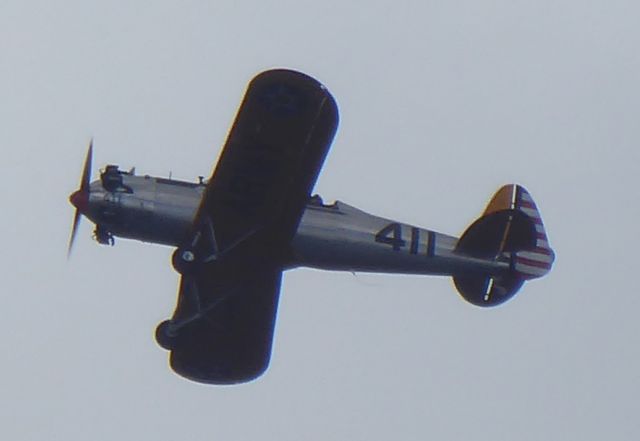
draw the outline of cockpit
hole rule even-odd
[[[324,202],[321,196],[317,194],[315,194],[310,197],[308,204],[309,206],[314,207],[332,209],[338,210],[337,203],[334,201],[333,203],[329,204],[324,203]]]
[[[133,189],[129,186],[124,184],[123,179],[123,175],[130,175],[133,173],[131,172],[120,171],[117,165],[107,165],[105,169],[101,174],[100,178],[104,189],[109,192],[116,192],[133,193]]]

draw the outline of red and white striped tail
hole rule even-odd
[[[554,253],[549,244],[548,238],[542,221],[541,216],[533,199],[526,189],[520,186],[516,186],[515,208],[525,213],[534,221],[536,230],[536,247],[531,250],[517,252],[514,259],[516,272],[520,273],[523,278],[530,279],[544,276],[550,271],[555,257]]]
[[[553,251],[549,245],[548,238],[538,209],[533,199],[526,189],[521,186],[514,184],[510,184],[503,187],[496,193],[487,207],[485,215],[499,210],[508,209],[515,209],[522,212],[532,219],[535,225],[536,233],[536,240],[535,247],[531,249],[516,252],[512,257],[513,267],[522,279],[531,279],[541,277],[547,274],[551,269],[555,256]]]

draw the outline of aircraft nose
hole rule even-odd
[[[89,196],[87,191],[78,190],[70,195],[69,200],[73,206],[81,212],[85,211],[88,205],[88,200]]]

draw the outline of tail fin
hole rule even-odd
[[[502,187],[494,196],[486,208],[484,216],[500,210],[510,209],[519,211],[528,216],[534,222],[536,235],[535,245],[531,249],[514,250],[513,260],[514,270],[521,277],[526,280],[542,277],[550,271],[555,257],[554,253],[550,246],[541,216],[533,199],[526,189],[518,185],[510,184]]]
[[[468,301],[479,306],[494,306],[507,300],[515,294],[526,280],[544,276],[551,268],[555,256],[549,245],[546,233],[538,210],[529,193],[521,186],[512,184],[504,186],[493,196],[482,217],[475,222],[467,229],[458,242],[456,251],[473,257],[508,262],[510,270],[500,275],[477,273],[454,275],[454,282],[461,295]]]

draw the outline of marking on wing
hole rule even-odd
[[[302,95],[297,89],[289,85],[282,83],[276,83],[267,87],[260,97],[260,101],[266,108],[268,112],[279,117],[289,117],[299,113],[303,110],[306,104]]]

